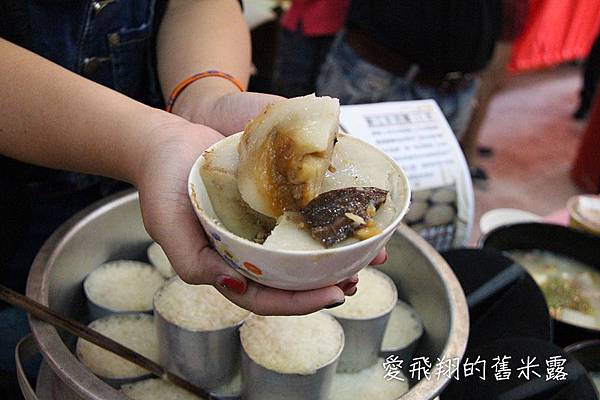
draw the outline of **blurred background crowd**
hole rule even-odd
[[[252,79],[250,89],[276,93],[288,97],[314,93],[338,97],[342,104],[359,104],[400,100],[435,99],[442,109],[462,147],[475,183],[484,188],[490,175],[481,160],[493,156],[495,146],[481,144],[481,134],[491,100],[498,91],[506,85],[506,79],[525,74],[520,83],[525,84],[560,66],[568,70],[560,76],[577,75],[577,93],[570,97],[570,117],[577,121],[585,120],[592,106],[600,65],[600,39],[596,39],[600,22],[600,1],[496,0],[474,2],[454,1],[435,2],[429,1],[305,0],[282,1],[246,0],[246,14],[253,29],[254,60],[256,72]],[[600,180],[584,187],[588,191],[597,191]]]

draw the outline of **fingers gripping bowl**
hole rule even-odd
[[[194,164],[189,175],[188,190],[195,211],[212,245],[229,265],[245,276],[264,285],[287,290],[309,290],[335,284],[355,274],[369,263],[384,246],[399,225],[408,208],[410,192],[407,178],[401,168],[383,152],[363,141],[342,133],[335,133],[331,139],[335,142],[328,167],[323,177],[318,194],[351,187],[366,191],[375,188],[387,191],[387,198],[372,217],[378,233],[366,237],[354,236],[327,247],[317,240],[298,218],[299,212],[285,212],[277,216],[260,214],[251,208],[242,200],[237,181],[240,159],[238,152],[243,133],[237,133],[215,144],[204,152]]]

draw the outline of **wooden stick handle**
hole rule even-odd
[[[117,342],[112,339],[101,334],[75,320],[65,317],[43,305],[29,298],[0,284],[0,299],[12,305],[25,311],[39,319],[49,323],[66,331],[76,336],[86,340],[131,362],[147,370],[156,376],[162,378],[166,377],[174,384],[183,388],[201,397],[209,400],[215,398],[205,390],[170,372],[157,363],[130,349]]]

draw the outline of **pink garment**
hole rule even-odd
[[[289,30],[294,31],[300,26],[306,36],[326,36],[336,34],[344,25],[350,2],[350,0],[293,0],[290,8],[283,17],[281,22],[284,27]]]

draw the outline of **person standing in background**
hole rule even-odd
[[[300,96],[315,92],[317,76],[333,40],[344,24],[348,9],[350,0],[293,0],[290,8],[283,16],[281,22],[282,27],[279,39],[275,70],[274,85],[274,93],[288,97]]]
[[[464,136],[460,142],[469,167],[472,179],[484,182],[488,178],[485,170],[478,165],[479,159],[479,154],[485,152],[489,154],[490,150],[478,147],[482,125],[492,98],[504,85],[507,74],[507,66],[511,59],[513,43],[523,32],[529,11],[529,0],[503,0],[502,23],[501,32],[492,58],[489,64],[480,74],[480,84],[477,93],[472,117]]]
[[[346,26],[337,36],[322,68],[317,83],[317,94],[338,97],[342,104],[354,104],[404,100],[433,99],[437,101],[458,138],[462,137],[469,123],[477,84],[475,73],[483,69],[491,58],[500,27],[502,7],[501,0],[453,0],[449,1],[417,0],[398,1],[382,0],[375,2],[364,0],[351,0]]]
[[[580,102],[578,107],[572,116],[577,120],[582,120],[586,118],[589,112],[593,102],[597,88],[598,82],[600,78],[600,33],[596,39],[586,60],[584,68],[583,81],[583,85],[580,94]]]

